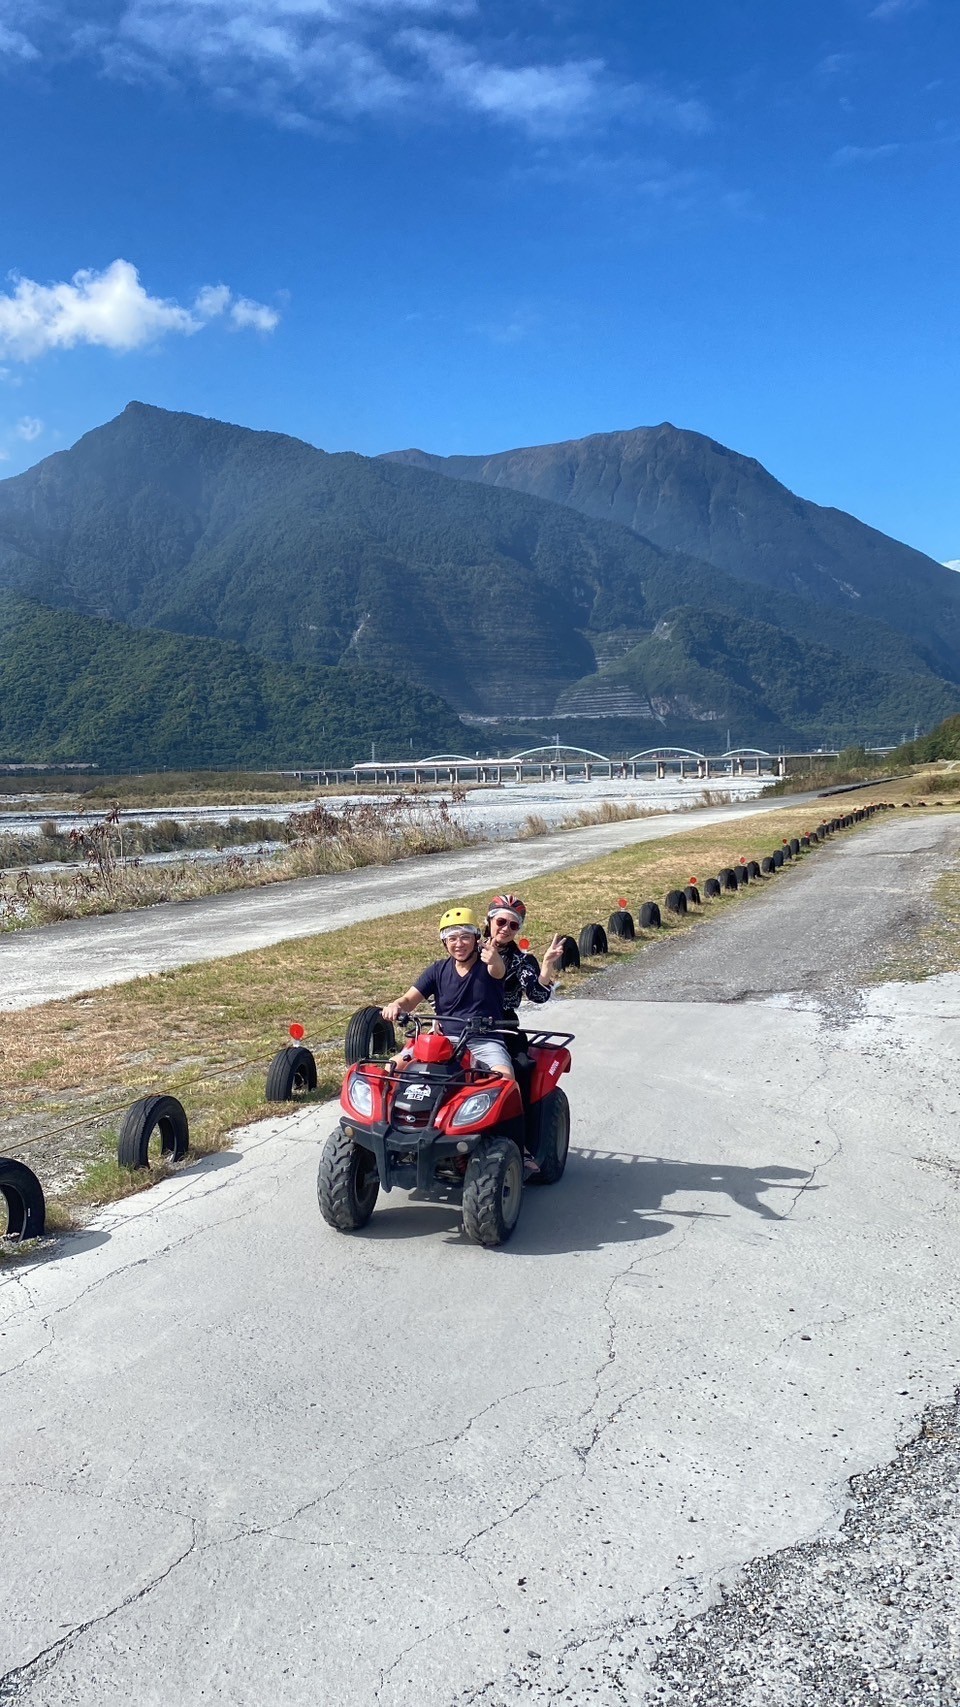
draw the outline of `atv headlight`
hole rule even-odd
[[[460,1129],[475,1124],[487,1114],[495,1102],[499,1092],[485,1091],[469,1096],[457,1109],[450,1122],[451,1128]]]
[[[348,1099],[358,1113],[368,1118],[372,1116],[373,1110],[373,1089],[369,1082],[360,1075],[354,1075],[351,1079],[348,1086]]]

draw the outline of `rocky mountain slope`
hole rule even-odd
[[[528,493],[569,507],[594,518],[618,522],[663,548],[679,550],[772,591],[792,594],[823,607],[879,620],[918,643],[936,672],[960,680],[960,579],[944,566],[838,510],[819,506],[794,495],[756,462],[702,435],[664,425],[600,434],[568,442],[471,457],[441,457],[418,451],[390,452],[391,460],[464,480]]]
[[[325,453],[295,439],[132,403],[119,417],[23,474],[0,483],[0,589],[79,616],[230,644],[277,665],[370,673],[367,682],[405,680],[486,726],[481,740],[496,747],[499,723],[508,742],[518,719],[569,717],[568,731],[600,715],[630,749],[722,720],[742,741],[896,738],[915,721],[932,722],[960,708],[960,687],[926,635],[914,638],[852,604],[820,603],[651,542],[616,520],[594,519],[546,498],[380,459]],[[427,727],[457,726],[436,701],[397,705],[395,735],[406,744]],[[937,606],[943,635],[949,634],[952,606]],[[706,665],[703,621],[712,622]]]

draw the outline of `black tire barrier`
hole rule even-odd
[[[789,846],[792,857],[797,857],[800,852],[800,842],[798,838],[794,837],[789,842]]]
[[[635,941],[635,923],[632,915],[627,909],[617,909],[609,916],[607,928],[608,936],[627,941]]]
[[[688,907],[692,906],[699,907],[701,904],[701,897],[699,889],[696,885],[690,884],[685,887],[684,893]]]
[[[134,1171],[150,1168],[150,1143],[155,1134],[159,1137],[162,1161],[179,1162],[189,1151],[189,1126],[184,1108],[176,1098],[166,1095],[151,1095],[136,1101],[125,1114],[118,1137],[117,1161],[119,1167]]]
[[[776,869],[772,856],[764,856],[760,863],[760,870],[762,875],[770,875],[774,873]]]
[[[45,1228],[45,1199],[39,1180],[29,1167],[11,1158],[0,1157],[0,1195],[6,1203],[6,1226],[5,1237],[10,1240],[23,1241],[41,1236]]]
[[[803,835],[799,840],[800,849],[807,850],[811,847],[810,837],[807,835]]]
[[[687,902],[685,892],[675,889],[667,893],[664,904],[667,911],[678,916],[684,916],[687,912]]]
[[[292,1100],[299,1094],[316,1091],[318,1081],[316,1062],[312,1052],[302,1045],[290,1045],[279,1051],[270,1064],[266,1077],[265,1098],[266,1102],[284,1102]]]
[[[638,921],[640,928],[647,929],[657,929],[661,927],[662,921],[661,912],[657,902],[645,902],[640,907]]]
[[[708,878],[704,885],[704,895],[708,898],[718,898],[721,894],[721,884],[717,878]]]
[[[782,849],[776,849],[771,856],[774,868],[778,871],[783,867],[784,861],[784,855]]]
[[[749,875],[745,864],[741,864],[733,869],[738,888],[746,887],[749,882]]]
[[[820,836],[816,831],[812,831],[807,839],[810,846],[815,846],[819,844],[820,840]]]
[[[739,886],[737,882],[736,874],[732,868],[723,868],[718,874],[718,881],[723,892],[734,893],[738,891]]]
[[[586,924],[582,929],[579,936],[578,947],[581,959],[608,954],[608,942],[606,934],[602,926],[597,923]]]
[[[756,860],[752,860],[747,863],[746,869],[748,876],[751,881],[755,880],[761,876],[761,866]]]
[[[386,1057],[393,1053],[397,1047],[395,1030],[392,1022],[385,1020],[379,1008],[368,1006],[356,1011],[351,1017],[346,1028],[344,1049],[345,1061],[348,1066],[372,1057]]]
[[[580,951],[576,940],[570,936],[564,936],[561,941],[561,956],[560,965],[561,971],[579,967],[581,963]]]

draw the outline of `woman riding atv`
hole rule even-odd
[[[497,894],[491,901],[487,910],[484,936],[492,941],[499,952],[505,968],[503,988],[504,1017],[509,1021],[516,1018],[516,1012],[523,997],[535,1004],[542,1004],[550,999],[561,968],[563,937],[555,935],[545,955],[542,968],[534,955],[519,946],[517,938],[526,918],[526,904],[514,894]]]

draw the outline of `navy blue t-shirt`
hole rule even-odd
[[[461,976],[452,957],[448,956],[432,963],[416,980],[416,987],[426,999],[433,1000],[437,1016],[461,1019],[484,1018],[500,1022],[504,1012],[503,980],[495,980],[479,957],[466,976]]]

